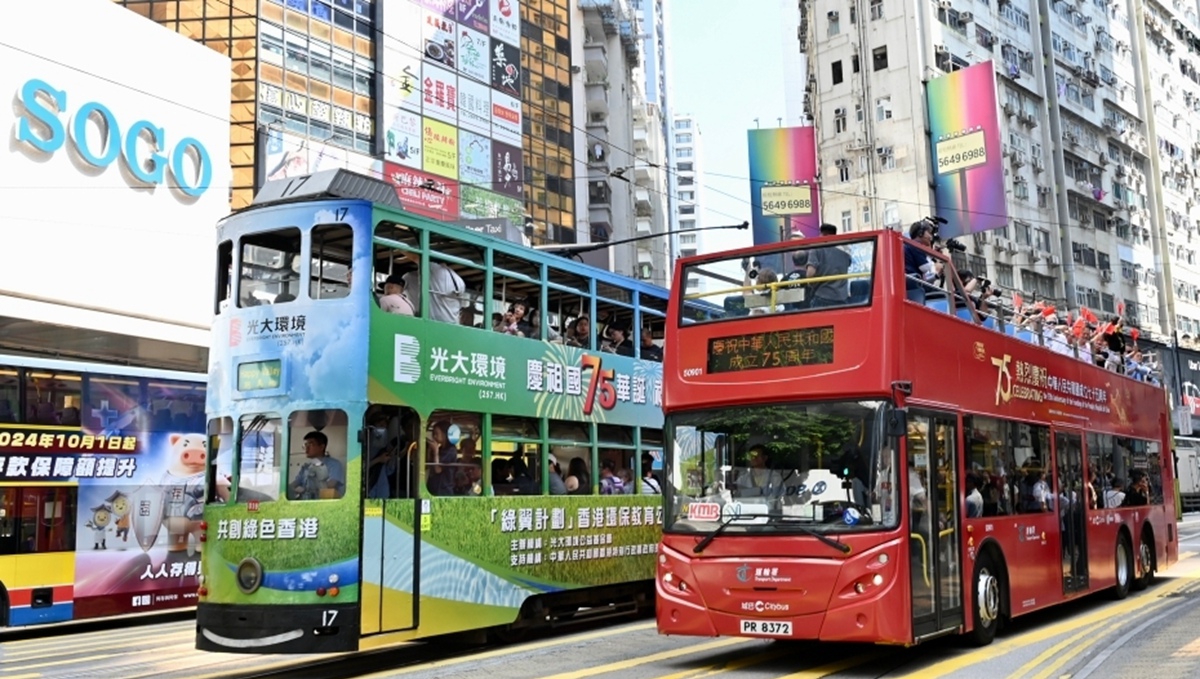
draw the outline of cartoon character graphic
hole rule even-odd
[[[104,500],[111,508],[113,516],[116,517],[115,532],[115,539],[120,539],[124,542],[128,542],[130,529],[132,503],[128,495],[118,489]]]
[[[169,440],[171,449],[169,456],[170,464],[161,482],[163,489],[163,515],[168,535],[168,560],[180,557],[185,551],[188,556],[201,549],[201,524],[204,502],[204,482],[207,454],[204,437],[199,434],[172,434]],[[189,544],[188,535],[193,537],[195,543]]]
[[[94,542],[93,550],[98,550],[107,549],[106,542],[106,533],[112,518],[111,507],[104,502],[99,505],[91,508],[93,514],[91,519],[84,525],[93,530]]]

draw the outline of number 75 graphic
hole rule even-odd
[[[581,362],[581,368],[585,370],[591,369],[591,379],[589,380],[587,393],[583,407],[583,414],[588,416],[592,413],[598,396],[600,407],[606,410],[610,410],[615,406],[617,398],[615,388],[612,383],[614,376],[614,369],[602,369],[602,357],[593,355],[583,355]]]

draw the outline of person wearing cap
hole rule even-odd
[[[559,463],[555,455],[551,454],[548,457],[548,465],[550,472],[548,475],[548,486],[550,495],[565,495],[568,493],[566,485],[562,475]]]
[[[415,315],[413,306],[405,294],[405,280],[400,276],[392,274],[388,276],[383,286],[384,294],[379,301],[381,309],[388,313],[411,316]]]

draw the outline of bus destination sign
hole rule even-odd
[[[784,368],[832,363],[834,354],[834,330],[832,326],[772,331],[709,339],[707,366],[707,373],[717,373],[759,369]]]

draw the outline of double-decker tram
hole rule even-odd
[[[661,362],[668,291],[550,254],[404,212],[391,185],[347,172],[332,171],[266,184],[252,206],[223,220],[218,229],[217,313],[211,357],[208,434],[212,450],[196,643],[204,650],[271,653],[352,651],[409,639],[469,630],[561,623],[629,611],[652,602],[655,548],[661,533]]]
[[[33,625],[156,611],[195,605],[200,567],[200,533],[205,463],[204,374],[5,354],[0,356],[0,627]]]
[[[666,514],[656,581],[658,629],[667,635],[722,635],[908,644],[955,632],[987,644],[1008,619],[1108,588],[1120,598],[1178,559],[1173,486],[1167,401],[1163,389],[1041,345],[1034,331],[991,313],[992,298],[973,300],[946,256],[889,231],[832,236],[680,260],[669,310],[664,378]],[[945,274],[946,286],[935,290],[905,275],[905,252]],[[723,303],[725,317],[695,318],[685,306],[702,298]]]

